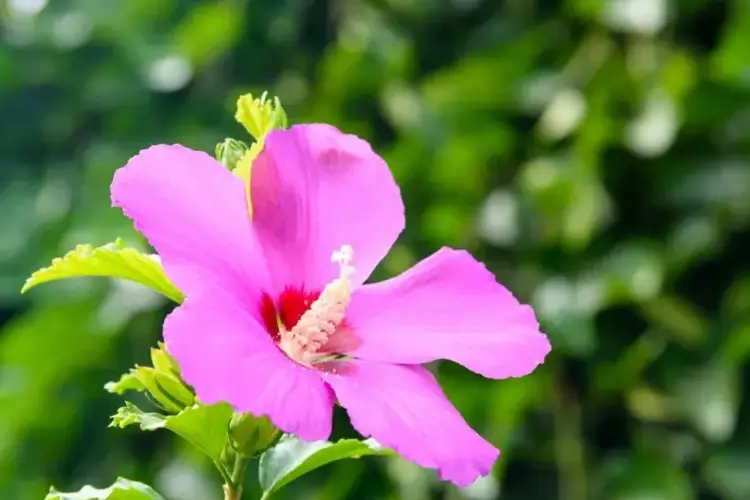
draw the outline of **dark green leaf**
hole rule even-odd
[[[354,458],[371,455],[395,455],[392,451],[382,448],[378,443],[371,439],[361,441],[353,439],[346,439],[335,442],[321,441],[309,443],[303,442],[292,436],[284,436],[279,443],[261,456],[259,467],[259,478],[261,487],[264,491],[263,498],[266,498],[297,478],[318,468],[341,459]]]
[[[746,449],[736,446],[730,449],[721,450],[711,455],[705,465],[702,473],[706,482],[714,492],[718,493],[727,500],[740,500],[750,498],[750,475],[748,471],[750,467],[750,454]]]
[[[680,466],[663,457],[645,454],[632,454],[612,459],[605,464],[609,474],[606,496],[602,497],[612,500],[692,500],[694,496],[689,478]]]

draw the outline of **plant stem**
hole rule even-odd
[[[223,480],[225,484],[227,484],[231,482],[231,477],[224,467],[223,466],[219,461],[214,461],[214,463],[217,469],[220,473]]]
[[[242,490],[240,486],[238,490],[225,483],[224,488],[224,500],[240,500],[242,495]]]
[[[224,486],[224,500],[240,500],[242,496],[242,487],[245,473],[248,463],[248,459],[238,454],[235,458],[233,470],[229,481]]]
[[[581,433],[582,419],[580,405],[563,383],[553,383],[552,390],[552,405],[554,417],[555,437],[555,453],[560,475],[559,496],[560,500],[584,500],[588,498],[587,485],[587,476],[585,452]],[[562,377],[559,366],[555,366],[556,379],[561,381]]]

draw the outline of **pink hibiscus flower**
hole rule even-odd
[[[422,466],[437,469],[441,477],[463,487],[489,472],[500,452],[469,427],[444,394],[432,374],[420,364],[440,359],[455,361],[483,376],[497,379],[527,375],[544,360],[551,347],[529,306],[521,305],[482,264],[463,251],[443,248],[395,278],[376,284],[363,284],[397,239],[405,224],[402,198],[387,165],[363,140],[317,123],[271,132],[253,165],[250,186],[253,215],[249,214],[244,183],[209,155],[176,145],[158,145],[142,151],[117,172],[112,184],[112,204],[122,208],[158,252],[168,276],[186,296],[186,301],[169,315],[164,324],[164,340],[202,403],[227,401],[238,411],[267,416],[281,429],[309,442],[330,438],[333,408],[336,401],[346,409],[355,429]]]

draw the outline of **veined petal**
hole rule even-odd
[[[116,172],[111,188],[112,203],[134,221],[136,229],[144,235],[160,256],[166,273],[179,289],[188,296],[205,288],[217,285],[231,290],[249,300],[260,294],[260,289],[269,285],[263,254],[251,228],[243,182],[207,154],[176,145],[157,145],[142,151]]]
[[[495,378],[517,377],[528,374],[543,362],[550,349],[549,340],[540,331],[532,309],[519,303],[510,292],[496,281],[493,275],[467,252],[443,248],[395,278],[376,284],[363,286],[354,292],[346,317],[359,342],[348,353],[360,358],[403,364],[420,364],[439,359],[452,360],[486,377]]]
[[[352,135],[346,135],[327,124],[296,125],[287,130],[274,130],[266,136],[264,148],[253,164],[251,184],[251,197],[253,205],[253,224],[264,248],[277,293],[285,286],[297,286],[318,291],[338,275],[338,266],[330,261],[332,254],[346,244],[354,248],[355,283],[362,283],[388,251],[404,227],[404,209],[399,190],[386,163],[372,150],[368,143]]]
[[[488,474],[499,455],[499,451],[475,432],[465,421],[445,396],[433,376],[424,368],[417,366],[393,365],[362,360],[354,360],[339,374],[326,373],[325,379],[332,387],[341,405],[346,409],[355,429],[365,436],[371,436],[381,444],[396,451],[402,456],[424,467],[438,469],[441,478],[465,488],[479,477]]]
[[[186,301],[168,316],[164,325],[164,337],[169,353],[178,361],[183,379],[193,386],[200,401],[208,405],[225,400],[238,411],[251,413],[257,416],[267,415],[274,424],[285,432],[292,433],[307,441],[327,439],[331,431],[334,400],[331,390],[322,380],[318,372],[303,367],[291,361],[277,348],[264,328],[245,305],[219,288],[188,297]]]

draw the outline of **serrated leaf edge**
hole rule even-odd
[[[97,247],[87,244],[80,244],[63,256],[53,259],[50,265],[34,272],[25,282],[21,290],[22,294],[34,287],[44,283],[75,277],[107,276],[130,280],[147,286],[179,304],[184,300],[183,294],[169,281],[157,256],[140,252],[136,248],[127,247],[121,238],[117,238],[114,242]],[[66,267],[78,263],[83,263],[87,259],[97,259],[104,262],[116,256],[122,257],[124,254],[125,258],[129,255],[145,266],[149,267],[149,273],[144,272],[137,266],[129,266],[126,273],[119,275],[106,272],[99,272],[95,269],[89,269],[84,273],[76,272],[66,275]]]

